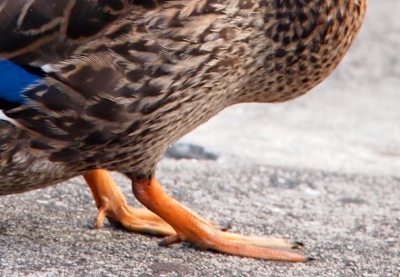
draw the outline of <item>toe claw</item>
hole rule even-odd
[[[293,240],[290,242],[294,245],[290,248],[295,249],[297,249],[301,247],[304,247],[305,246],[303,242]]]
[[[309,257],[306,257],[306,262],[314,261],[317,259],[311,256],[307,256]]]

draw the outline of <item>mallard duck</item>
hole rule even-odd
[[[311,259],[291,249],[295,245],[287,240],[242,235],[218,230],[214,225],[178,202],[165,192],[155,176],[156,165],[168,146],[227,107],[238,103],[253,102],[273,103],[286,101],[303,95],[322,81],[332,72],[349,48],[361,26],[366,10],[367,0],[207,0],[143,1],[121,0],[32,1],[0,0],[0,73],[5,81],[18,81],[9,86],[1,86],[0,157],[0,194],[11,194],[49,186],[82,174],[91,188],[99,211],[97,219],[100,226],[106,216],[124,222],[134,230],[152,232],[169,235],[159,243],[164,246],[184,241],[222,253],[271,260],[304,262]],[[134,195],[150,211],[130,208],[105,170],[121,172],[130,178]]]

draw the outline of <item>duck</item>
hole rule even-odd
[[[268,260],[295,262],[306,262],[314,259],[292,249],[299,245],[286,239],[242,235],[225,231],[182,204],[166,193],[156,177],[156,167],[166,149],[180,138],[228,107],[239,103],[280,103],[302,96],[328,77],[337,66],[353,42],[363,23],[367,7],[367,0],[177,0],[170,1],[154,0],[76,0],[72,1],[32,0],[0,0],[0,150],[0,195],[19,193],[54,185],[74,177],[82,175],[92,192],[98,211],[95,225],[100,228],[106,218],[120,222],[130,230],[165,236],[158,244],[165,247],[180,242],[188,242],[200,248],[237,256]],[[131,180],[133,194],[145,208],[132,208],[107,171],[115,171],[123,174]]]

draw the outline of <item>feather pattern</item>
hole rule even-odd
[[[16,125],[1,121],[0,133],[0,175],[7,176],[0,181],[0,195],[46,186],[96,168],[104,168],[124,173],[133,179],[154,174],[155,167],[166,148],[182,136],[206,121],[226,107],[243,102],[283,102],[302,95],[326,78],[338,64],[354,39],[363,21],[367,0],[361,0],[176,0],[172,1],[80,0],[0,0],[0,27],[0,58],[10,60],[16,64],[50,68],[40,83],[31,86],[23,91],[26,102],[4,112]],[[36,168],[38,181],[23,180],[24,176],[29,176],[32,167]],[[23,162],[16,157],[26,157]],[[6,174],[13,170],[14,175]]]

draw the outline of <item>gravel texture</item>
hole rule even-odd
[[[272,262],[237,257],[197,250],[188,244],[178,244],[168,248],[157,247],[158,238],[129,232],[107,224],[102,230],[92,230],[93,219],[96,212],[90,192],[81,178],[43,190],[19,195],[2,197],[1,208],[4,212],[0,225],[0,268],[5,276],[29,275],[34,276],[252,276],[397,276],[400,272],[400,241],[399,237],[400,221],[400,179],[395,177],[370,177],[362,175],[347,175],[305,170],[297,170],[251,165],[239,161],[230,163],[205,161],[165,160],[160,165],[159,176],[167,191],[183,203],[198,211],[207,218],[217,221],[232,220],[233,231],[245,234],[267,235],[292,238],[305,243],[304,252],[318,259],[307,264],[296,264]],[[135,204],[128,180],[119,175],[115,176],[130,202]]]

